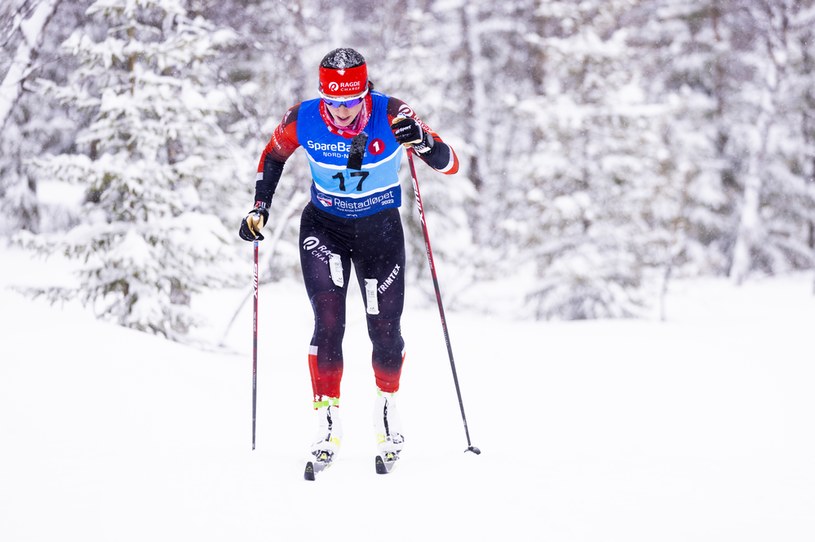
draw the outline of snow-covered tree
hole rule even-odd
[[[0,47],[4,58],[0,63],[0,114],[0,201],[0,209],[5,227],[0,226],[0,230],[19,228],[33,230],[39,229],[40,210],[36,196],[36,184],[25,168],[22,142],[30,140],[28,131],[36,122],[25,107],[18,107],[25,83],[37,73],[35,63],[45,40],[46,29],[62,0],[42,0],[38,2],[16,1],[5,5],[0,12],[0,27],[4,36]],[[16,110],[20,121],[9,122]]]
[[[232,260],[229,240],[234,236],[217,217],[234,222],[236,214],[233,198],[237,176],[231,142],[220,125],[219,116],[226,112],[226,95],[212,69],[219,48],[234,39],[231,31],[219,29],[200,17],[190,17],[182,0],[97,0],[86,12],[95,25],[76,31],[63,46],[77,58],[79,67],[64,88],[46,84],[42,87],[64,103],[93,113],[93,121],[79,134],[76,153],[45,157],[36,163],[40,175],[79,185],[84,189],[84,222],[58,238],[32,239],[34,243],[82,260],[77,287],[49,291],[52,296],[79,296],[101,314],[127,326],[179,338],[195,320],[189,306],[191,294],[205,286],[219,285],[235,277],[228,271]]]
[[[538,65],[525,40],[530,33],[526,15],[534,10],[531,2],[497,3],[480,0],[460,2],[456,7],[459,39],[451,44],[450,59],[452,69],[444,73],[445,81],[441,85],[452,99],[448,100],[449,120],[462,139],[459,149],[462,175],[468,179],[470,192],[458,205],[468,217],[474,247],[468,249],[467,259],[479,279],[493,279],[513,272],[517,261],[511,256],[519,247],[514,241],[509,243],[504,231],[495,222],[506,216],[503,205],[508,195],[508,167],[519,155],[530,135],[518,131],[511,112],[518,98],[536,94],[532,73]]]
[[[22,85],[32,67],[32,63],[43,40],[43,34],[46,26],[55,12],[61,0],[42,0],[33,7],[30,17],[23,17],[19,10],[12,20],[12,29],[18,29],[22,37],[13,56],[11,63],[0,84],[0,132],[5,125],[22,91]]]
[[[546,77],[535,83],[540,92],[518,100],[514,122],[533,135],[530,140],[520,139],[506,181],[509,210],[500,227],[527,248],[521,260],[534,263],[537,282],[529,293],[531,308],[538,317],[573,319],[637,315],[646,300],[651,281],[648,276],[656,255],[664,250],[667,242],[658,205],[663,186],[659,171],[666,152],[661,136],[664,123],[664,109],[648,104],[641,89],[642,72],[627,41],[629,32],[621,23],[633,3],[622,0],[611,2],[552,2],[538,6],[534,23],[537,27],[534,42],[537,59],[546,65],[534,71],[534,77]]]
[[[753,78],[737,96],[741,115],[734,120],[735,150],[744,157],[742,166],[743,196],[730,275],[738,284],[753,270],[774,273],[812,265],[815,259],[807,231],[815,212],[815,202],[806,184],[811,182],[804,172],[806,137],[800,130],[803,112],[800,104],[806,101],[806,87],[811,87],[815,82],[811,74],[793,68],[802,67],[812,45],[806,42],[815,19],[812,2],[762,0],[741,3],[733,16],[740,28],[749,28],[753,38],[744,62]]]

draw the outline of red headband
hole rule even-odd
[[[319,91],[325,95],[335,97],[353,96],[361,94],[367,90],[367,68],[366,63],[362,65],[350,68],[340,69],[320,67],[319,72],[320,86]]]

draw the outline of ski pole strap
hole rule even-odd
[[[314,410],[321,408],[332,406],[339,407],[339,398],[329,397],[322,396],[322,398],[313,402]]]

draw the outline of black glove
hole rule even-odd
[[[251,210],[243,220],[242,220],[239,232],[240,237],[247,241],[263,240],[264,236],[260,232],[261,228],[265,225],[268,220],[269,216],[268,210],[263,207],[258,207]]]
[[[423,130],[420,124],[413,118],[399,116],[395,118],[391,126],[394,136],[399,144],[414,148],[420,155],[429,152],[433,146],[433,139],[431,135]]]

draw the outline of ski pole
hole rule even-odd
[[[468,446],[466,450],[477,454],[481,453],[480,449],[472,445],[470,437],[456,369],[440,291],[424,211],[417,177],[414,163],[412,150],[408,148],[407,155],[412,179],[416,202],[423,231],[427,256],[435,291],[445,341],[460,409]]]
[[[258,301],[259,281],[258,258],[258,241],[256,238],[253,243],[254,245],[254,268],[253,279],[254,299],[253,322],[253,336],[252,383],[252,450],[255,450],[256,438],[256,418],[257,396],[257,371],[258,315]]]

